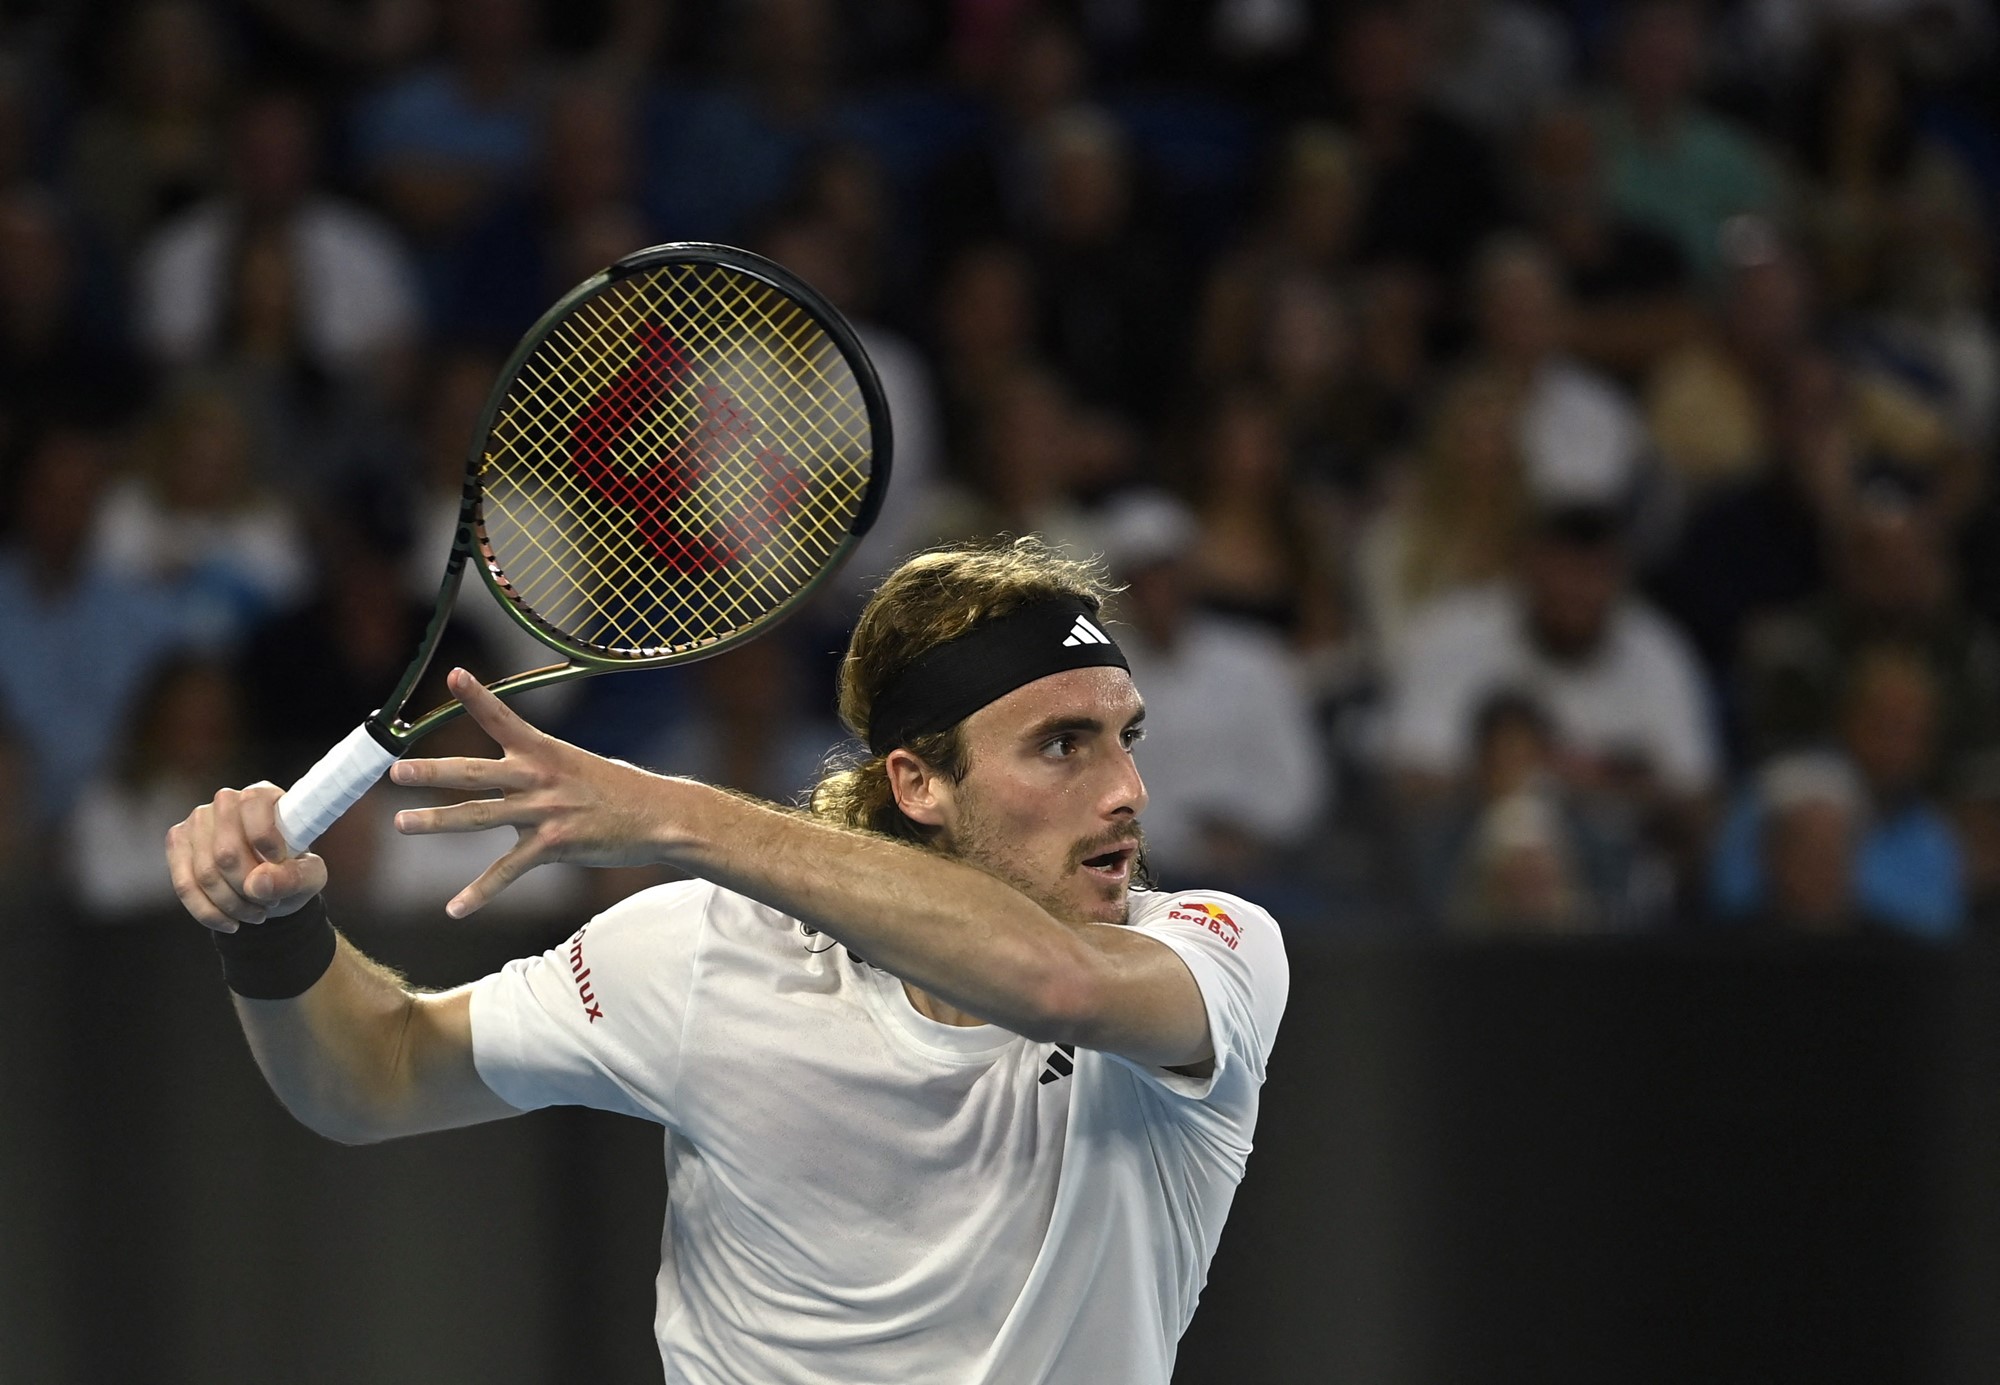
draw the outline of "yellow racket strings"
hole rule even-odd
[[[847,536],[865,497],[872,468],[872,432],[859,383],[831,337],[788,296],[749,275],[715,264],[663,265],[617,282],[575,308],[526,360],[493,424],[481,470],[485,547],[503,588],[534,618],[569,642],[609,657],[650,658],[686,652],[743,630],[773,613],[826,566]]]

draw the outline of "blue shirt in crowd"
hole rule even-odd
[[[200,620],[188,601],[171,589],[100,571],[86,571],[66,590],[52,594],[36,588],[19,554],[0,555],[0,721],[23,742],[33,767],[37,818],[50,822],[66,814],[82,787],[107,770],[119,749],[135,704],[160,662],[196,637]]]
[[[1962,926],[1966,908],[1963,852],[1949,820],[1930,804],[1920,801],[1871,819],[1862,836],[1855,859],[1855,903],[1861,913],[1920,938],[1941,939],[1952,935]],[[1733,919],[1760,913],[1770,902],[1762,845],[1765,808],[1753,792],[1738,798],[1716,839],[1711,866],[1711,896],[1718,914]]]

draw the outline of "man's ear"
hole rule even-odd
[[[899,747],[890,751],[885,761],[885,769],[892,794],[899,809],[910,820],[924,826],[939,827],[944,826],[951,799],[951,785],[947,777],[936,772],[910,750]]]

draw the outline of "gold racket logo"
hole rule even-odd
[[[757,421],[726,391],[708,384],[693,384],[695,421],[643,469],[620,466],[612,456],[618,443],[677,392],[690,388],[693,365],[678,341],[656,322],[637,323],[630,335],[633,358],[581,409],[570,435],[571,468],[598,496],[629,515],[642,542],[675,571],[684,575],[712,573],[732,565],[779,534],[807,492],[807,477],[781,450],[759,445]],[[743,505],[725,523],[720,538],[689,532],[679,517],[717,457],[742,450],[749,451],[752,476]]]

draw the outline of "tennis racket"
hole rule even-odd
[[[709,657],[770,630],[832,573],[870,527],[883,501],[890,472],[891,424],[879,382],[852,329],[826,300],[779,265],[738,248],[677,242],[636,252],[572,290],[531,328],[500,373],[470,449],[459,520],[432,616],[413,659],[384,704],[288,790],[277,807],[281,831],[294,852],[304,851],[422,737],[465,709],[454,700],[408,721],[403,710],[442,636],[468,565],[478,570],[512,618],[565,659],[494,683],[501,696],[619,669],[669,666]]]

